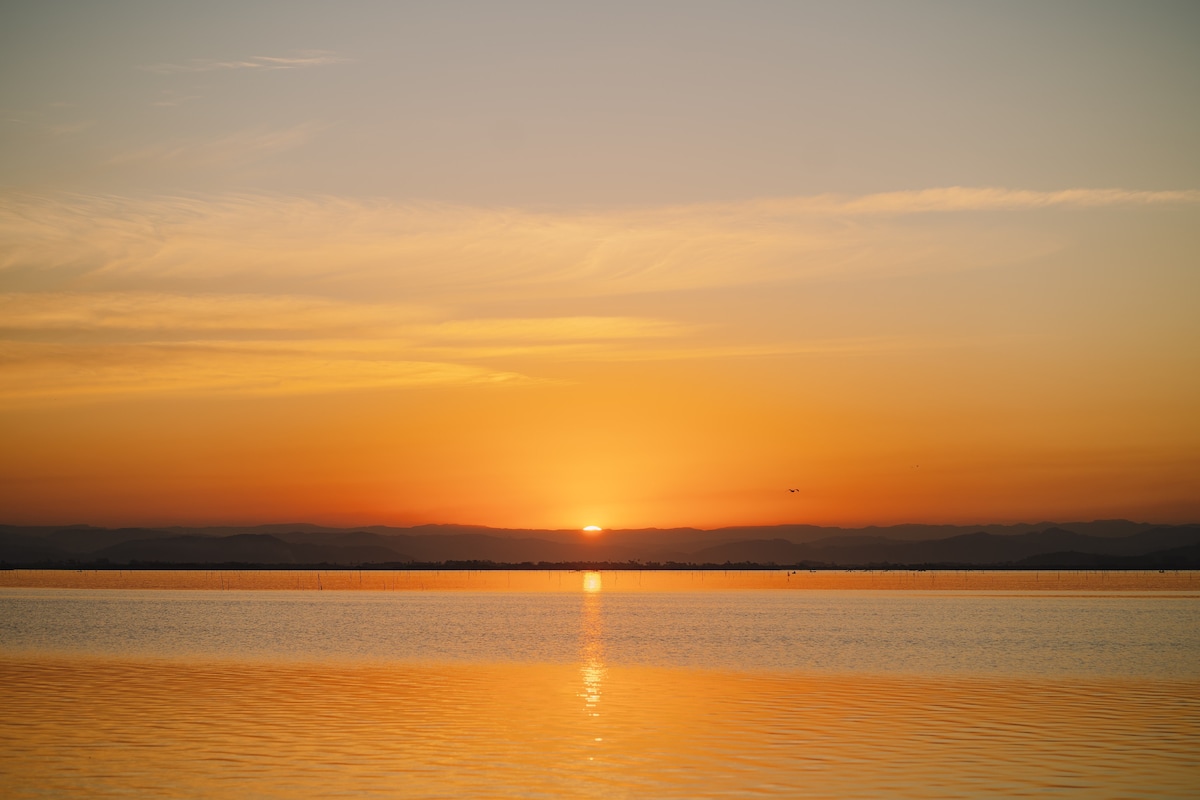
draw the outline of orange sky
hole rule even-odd
[[[185,5],[146,10],[130,1],[106,14],[20,10],[0,41],[0,522],[125,525],[307,521],[341,525],[443,522],[551,528],[1073,520],[1119,517],[1168,522],[1200,520],[1200,160],[1194,13],[1174,6],[1062,16],[1054,8],[869,4],[864,17],[821,3],[801,8],[690,6],[682,17],[629,6],[569,13],[533,3],[499,19],[484,3],[465,16],[358,3],[354,26],[325,11],[275,19],[271,2],[195,16]]]

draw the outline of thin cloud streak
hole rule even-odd
[[[0,123],[20,126],[28,131],[36,131],[54,139],[67,139],[94,128],[98,122],[94,119],[73,117],[65,118],[75,110],[74,106],[61,103],[53,103],[39,108],[30,110],[14,109],[0,109]]]
[[[779,213],[809,213],[851,215],[901,215],[943,212],[1039,209],[1058,207],[1092,208],[1125,205],[1129,206],[1200,203],[1200,190],[1164,191],[1141,191],[1121,189],[1072,189],[1057,191],[1020,190],[995,187],[963,187],[955,186],[921,190],[880,193],[854,198],[829,195],[806,198],[787,198],[763,201],[757,205],[758,210]]]
[[[973,270],[1021,263],[1062,246],[1043,226],[904,224],[907,215],[1197,203],[1200,193],[1075,190],[1050,192],[953,188],[839,199],[820,197],[708,206],[547,214],[520,210],[260,196],[137,200],[119,197],[0,195],[0,285],[24,289],[0,295],[0,400],[10,403],[57,397],[83,400],[149,391],[261,393],[340,391],[376,386],[540,382],[554,360],[626,362],[795,356],[839,358],[944,346],[918,336],[826,337],[801,331],[755,335],[732,344],[717,328],[685,322],[688,303],[664,301],[655,316],[569,312],[611,306],[611,298],[706,291],[740,286],[801,287],[815,280],[870,281],[880,276]]]
[[[77,332],[92,334],[105,331],[146,333],[211,331],[340,332],[350,336],[378,328],[394,328],[405,322],[427,318],[430,310],[398,304],[366,304],[341,302],[325,298],[278,295],[242,295],[220,294],[180,295],[146,292],[117,292],[67,293],[0,293],[0,331],[46,332],[50,333]]]
[[[704,328],[653,319],[621,317],[485,318],[429,321],[434,310],[402,305],[355,303],[313,297],[210,295],[99,292],[95,293],[0,293],[0,406],[20,406],[45,402],[74,403],[163,393],[244,395],[329,393],[388,387],[549,385],[560,381],[511,369],[483,366],[479,362],[512,361],[633,362],[785,356],[854,356],[947,346],[943,343],[904,337],[867,337],[722,346],[707,340]]]
[[[163,74],[190,73],[235,70],[286,70],[345,63],[350,60],[336,55],[333,51],[317,50],[306,50],[287,56],[254,56],[239,60],[193,59],[185,63],[163,63],[140,66],[141,70]]]
[[[329,298],[279,295],[188,295],[145,292],[0,293],[0,332],[100,334],[105,332],[159,336],[165,333],[224,333],[240,338],[265,332],[297,334],[305,338],[399,338],[431,342],[510,341],[600,341],[676,337],[692,332],[692,327],[650,318],[585,316],[525,318],[483,318],[436,320],[437,309],[409,304],[348,302]]]
[[[267,129],[257,128],[240,131],[215,139],[187,139],[171,141],[124,152],[111,156],[104,162],[105,166],[112,167],[141,164],[195,168],[242,163],[262,156],[293,149],[307,143],[322,126],[306,123],[283,129]]]
[[[243,340],[201,339],[175,342],[93,343],[0,341],[0,407],[36,406],[47,403],[76,404],[116,398],[166,394],[281,395],[332,393],[384,388],[414,388],[438,386],[549,386],[561,384],[561,380],[467,362],[512,358],[580,362],[640,362],[769,357],[848,357],[969,346],[965,339],[950,343],[910,337],[858,337],[833,340],[733,346],[689,342],[676,347],[649,347],[629,341],[607,342],[589,341],[537,344],[480,342],[450,347],[430,343],[364,339]]]
[[[289,351],[277,347],[221,342],[151,343],[113,346],[0,342],[0,407],[18,407],[87,402],[122,397],[169,394],[282,395],[327,393],[380,388],[451,386],[516,386],[545,382],[514,372],[464,364],[402,359],[370,358],[297,347]]]
[[[903,223],[906,216],[935,213],[1200,203],[1198,191],[1071,190],[1056,192],[952,188],[848,198],[814,197],[751,201],[739,204],[553,213],[429,204],[400,204],[332,198],[302,199],[271,196],[169,197],[143,201],[115,197],[10,195],[0,200],[0,267],[40,273],[67,264],[93,288],[132,283],[144,289],[167,288],[173,284],[221,281],[241,292],[420,294],[423,298],[536,294],[567,298],[824,279],[967,270],[1020,262],[1053,252],[1060,241],[1044,232],[1029,229],[1014,237],[1000,225],[954,227],[943,230]],[[150,163],[209,162],[295,146],[311,135],[309,126],[278,132],[250,132],[206,145],[165,146],[121,157]]]
[[[644,342],[586,342],[533,345],[496,344],[465,347],[437,346],[423,348],[418,351],[431,357],[455,360],[486,360],[504,358],[534,358],[545,361],[628,363],[785,357],[859,357],[895,353],[974,347],[990,341],[983,337],[959,337],[951,341],[908,336],[874,336],[759,343],[742,345],[721,345],[702,340],[685,341],[675,346],[650,346]]]
[[[314,297],[211,295],[100,292],[94,293],[0,293],[0,405],[47,401],[78,402],[151,393],[304,394],[388,387],[526,385],[553,382],[516,371],[463,362],[497,355],[498,346],[524,355],[564,346],[579,349],[686,335],[686,327],[654,319],[589,317],[471,319],[430,321],[434,311],[407,305],[356,303]]]

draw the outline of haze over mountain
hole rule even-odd
[[[440,565],[470,562],[520,565],[596,563],[658,565],[750,564],[766,566],[973,566],[1200,567],[1200,525],[1158,525],[1117,520],[1088,522],[973,526],[909,525],[852,529],[797,525],[759,527],[614,530],[593,537],[574,530],[503,529],[455,525],[429,525],[406,528],[376,526],[344,530],[300,523],[239,527],[100,528],[88,526],[0,526],[0,562],[6,566],[65,566],[190,565],[301,566]]]

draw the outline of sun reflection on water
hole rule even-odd
[[[597,593],[601,591],[602,587],[602,580],[600,572],[588,572],[584,574],[583,587],[584,592],[591,593]]]
[[[593,743],[604,741],[599,728],[600,704],[605,674],[602,614],[601,575],[597,572],[589,572],[584,575],[583,588],[584,592],[581,623],[581,660],[580,670],[582,685],[578,696],[584,701],[584,713],[591,723],[588,727]],[[589,761],[594,760],[594,756],[588,756]]]
[[[634,594],[639,578],[627,572],[511,572],[516,591],[483,599],[478,593],[174,593],[2,590],[0,603],[0,782],[5,800],[128,796],[139,788],[169,786],[177,798],[224,797],[235,782],[245,795],[268,798],[341,796],[351,782],[362,798],[427,797],[654,797],[670,800],[764,796],[877,797],[1195,797],[1200,719],[1195,592],[1154,594],[1158,573],[1143,578],[1143,594],[1041,592],[829,593],[711,591],[718,572],[646,573],[665,584]],[[510,573],[484,570],[441,578],[459,588],[507,586]],[[282,587],[302,573],[261,572],[234,579]],[[124,572],[109,579],[200,581],[200,576]],[[357,586],[357,575],[323,572],[324,585]],[[729,584],[774,578],[730,573]],[[531,594],[524,586],[548,586],[555,596]],[[1095,573],[1076,581],[1129,580]],[[412,580],[436,581],[440,575],[414,571]],[[106,625],[118,633],[91,636]]]

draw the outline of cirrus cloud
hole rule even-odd
[[[0,293],[0,405],[85,401],[146,393],[302,394],[390,387],[531,385],[553,381],[478,362],[519,355],[554,355],[572,357],[607,351],[613,343],[634,343],[686,335],[685,327],[654,319],[603,317],[520,318],[437,320],[432,310],[391,303],[361,303],[314,297],[243,295],[176,295],[142,292]]]
[[[77,400],[148,391],[299,392],[352,390],[375,386],[520,385],[545,381],[553,361],[632,361],[781,356],[843,357],[946,346],[917,334],[870,329],[731,333],[694,301],[740,286],[804,292],[817,281],[872,281],[882,276],[960,272],[1029,262],[1065,246],[1057,227],[998,222],[995,214],[1041,219],[1050,210],[1197,205],[1200,193],[1073,189],[1058,192],[948,187],[856,197],[817,196],[677,207],[546,212],[328,197],[304,198],[257,195],[149,198],[7,193],[0,202],[0,403],[26,403],[52,397]]]
[[[282,56],[252,56],[247,58],[227,60],[215,59],[194,59],[181,63],[160,63],[140,66],[142,70],[165,74],[206,72],[234,70],[286,70],[322,66],[347,62],[349,60],[339,56],[332,51],[322,50],[301,50]]]
[[[936,227],[917,223],[926,214],[1198,204],[1200,191],[1069,190],[1055,192],[951,187],[850,197],[817,196],[678,207],[573,211],[554,213],[420,203],[249,195],[139,198],[10,194],[0,198],[0,271],[23,271],[36,288],[52,288],[59,270],[91,289],[110,287],[187,291],[218,284],[239,292],[421,297],[422,302],[512,295],[575,298],[859,276],[970,269],[1023,261],[1053,251],[1060,241],[1032,228],[1016,236],[999,224]],[[291,146],[305,130],[231,143],[232,148]],[[159,160],[186,157],[182,150],[142,154]]]

